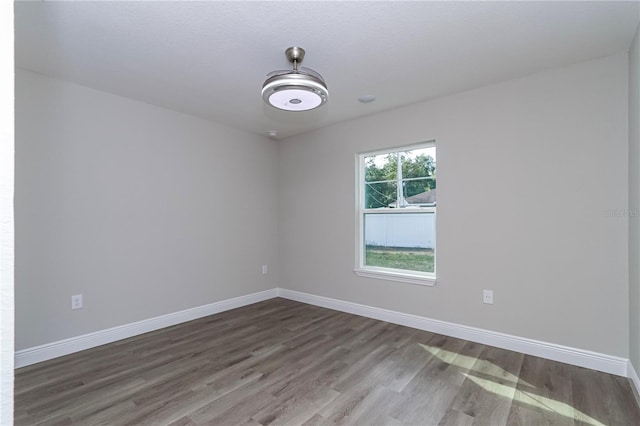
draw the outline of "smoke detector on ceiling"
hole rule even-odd
[[[293,70],[286,70],[274,71],[268,74],[262,88],[262,97],[266,103],[276,108],[289,111],[304,111],[314,109],[326,103],[329,95],[325,81],[319,73],[310,69],[302,67],[298,68],[298,64],[303,60],[306,51],[299,47],[289,47],[284,53],[293,66]]]

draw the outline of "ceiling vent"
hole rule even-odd
[[[289,111],[308,111],[319,107],[327,102],[329,94],[325,81],[319,73],[310,69],[302,67],[298,68],[298,64],[303,60],[306,51],[299,47],[289,47],[284,53],[293,66],[293,70],[286,70],[274,71],[268,74],[262,88],[262,97],[266,103],[276,108]]]

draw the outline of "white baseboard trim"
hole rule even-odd
[[[268,290],[217,302],[120,326],[18,351],[15,354],[15,368],[22,367],[167,327],[277,297],[281,297],[292,300],[423,330],[536,356],[630,378],[640,394],[640,380],[628,359],[506,334],[482,329],[374,307],[281,288],[274,288]]]
[[[18,368],[55,358],[91,348],[156,330],[222,312],[277,297],[278,288],[264,291],[221,301],[136,322],[99,331],[22,350],[15,352],[15,368]]]
[[[631,362],[632,361],[628,361],[627,372],[627,376],[631,381],[633,385],[635,388],[634,396],[635,396],[638,403],[640,404],[640,379]]]
[[[280,297],[318,306],[388,322],[458,338],[540,357],[621,376],[628,376],[628,359],[564,346],[506,334],[458,324],[423,317],[359,304],[280,288],[277,293]]]

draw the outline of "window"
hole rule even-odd
[[[436,248],[435,222],[436,218],[436,149],[434,141],[411,146],[389,150],[360,154],[358,160],[358,220],[357,263],[355,271],[359,276],[387,279],[425,285],[435,285],[436,264],[435,260]]]

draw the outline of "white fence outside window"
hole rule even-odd
[[[365,229],[364,235],[366,236],[365,244],[368,246],[376,246],[400,248],[422,248],[435,249],[435,214],[366,214]]]

